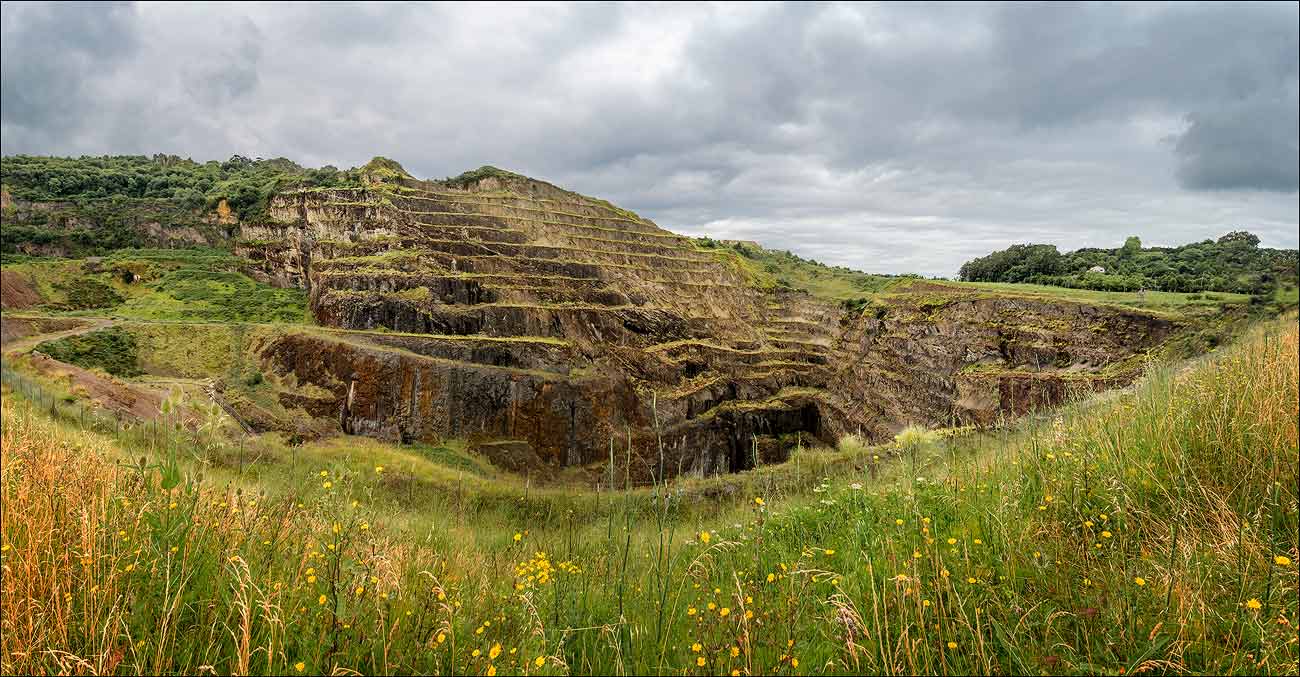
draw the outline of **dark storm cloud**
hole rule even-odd
[[[614,200],[681,232],[758,240],[830,262],[871,269],[951,274],[965,258],[1021,241],[1051,241],[1066,247],[1116,245],[1134,233],[1151,243],[1174,244],[1248,227],[1273,246],[1296,246],[1298,14],[1295,4],[1064,5],[902,4],[673,5],[177,4],[80,8],[4,3],[3,133],[5,153],[175,152],[205,158],[284,155],[308,164],[358,165],[377,153],[394,157],[420,176],[442,177],[489,162]]]
[[[1287,95],[1276,97],[1260,97],[1223,105],[1219,109],[1189,114],[1190,128],[1178,139],[1176,148],[1180,162],[1178,174],[1181,182],[1189,188],[1205,190],[1253,189],[1279,191],[1295,191],[1300,184],[1300,121],[1297,117],[1299,103],[1294,88]]]

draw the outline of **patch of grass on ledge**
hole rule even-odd
[[[193,268],[182,268],[165,273],[161,278],[148,284],[149,292],[136,296],[114,310],[114,314],[129,318],[154,320],[218,321],[262,323],[269,322],[305,322],[307,317],[306,296],[302,290],[274,288],[256,281],[240,273]]]

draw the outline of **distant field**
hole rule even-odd
[[[829,266],[786,252],[745,245],[730,245],[702,238],[696,242],[697,247],[725,258],[748,272],[759,286],[770,288],[785,286],[806,291],[819,298],[843,302],[859,302],[876,294],[907,291],[913,284],[924,283],[999,293],[1047,297],[1094,303],[1102,303],[1161,311],[1185,311],[1192,308],[1210,308],[1249,302],[1249,295],[1223,292],[1185,293],[1150,291],[1141,296],[1136,292],[1110,292],[1032,284],[967,282],[926,279],[914,276],[898,276],[873,274],[836,266]],[[1277,300],[1283,305],[1296,304],[1297,290],[1293,288],[1287,290],[1279,289]]]
[[[1178,310],[1193,306],[1215,307],[1227,304],[1243,304],[1249,301],[1249,295],[1217,292],[1184,293],[1148,291],[1141,295],[1137,292],[1108,292],[1029,284],[940,281],[935,283],[953,287],[1011,294],[1042,296],[1085,302],[1128,306],[1156,310]]]

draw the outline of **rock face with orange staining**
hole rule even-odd
[[[1075,392],[1125,383],[1138,371],[1133,357],[1163,344],[1180,327],[1155,315],[1094,305],[973,293],[953,287],[920,284],[853,311],[800,292],[760,286],[734,250],[705,249],[623,209],[535,180],[492,169],[452,182],[417,182],[395,166],[384,166],[362,188],[295,191],[273,196],[267,221],[242,225],[239,248],[250,274],[274,284],[308,289],[312,314],[320,325],[344,331],[289,333],[257,347],[264,366],[279,377],[311,386],[316,396],[282,395],[315,416],[334,419],[342,432],[406,441],[461,437],[507,455],[511,464],[581,465],[624,456],[630,441],[637,476],[725,473],[784,458],[798,440],[832,441],[850,431],[881,441],[908,424],[982,424],[1060,402]]]

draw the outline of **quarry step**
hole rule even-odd
[[[416,302],[468,305],[503,302],[524,303],[574,303],[598,305],[628,305],[628,296],[607,287],[602,281],[577,282],[570,278],[554,278],[536,277],[531,280],[517,276],[451,276],[434,273],[387,274],[383,271],[331,271],[316,274],[315,285],[321,290],[368,292],[397,297]]]
[[[564,232],[578,232],[587,233],[590,237],[605,238],[623,241],[655,243],[656,242],[670,246],[680,246],[684,248],[693,250],[687,239],[674,234],[663,232],[633,231],[621,229],[579,224],[553,224],[552,228]]]
[[[819,399],[822,395],[821,389],[793,387],[782,389],[772,396],[761,400],[726,400],[694,416],[693,420],[708,419],[731,413],[754,413],[766,411],[787,411],[804,406],[810,400]]]
[[[418,242],[422,247],[463,256],[484,255],[561,259],[598,263],[606,260],[617,261],[639,261],[646,264],[677,269],[694,265],[714,263],[712,259],[689,256],[668,255],[656,253],[642,253],[625,250],[536,244],[532,243],[493,242],[464,239],[424,238]]]
[[[716,269],[694,268],[670,268],[677,277],[664,278],[665,266],[652,267],[640,259],[633,259],[631,263],[607,260],[574,260],[550,257],[533,257],[498,254],[457,254],[439,249],[409,249],[397,254],[384,254],[373,257],[343,257],[322,260],[312,265],[324,269],[340,270],[350,267],[386,267],[388,261],[399,260],[411,265],[425,265],[427,270],[443,271],[458,274],[462,272],[485,274],[526,274],[551,276],[607,278],[609,273],[622,271],[635,274],[643,280],[674,282],[683,279],[707,281],[721,273]]]
[[[436,254],[443,254],[450,258],[455,258],[459,261],[470,261],[487,268],[493,268],[491,261],[495,261],[523,266],[527,269],[546,268],[551,266],[572,267],[582,270],[593,271],[597,274],[604,268],[644,273],[654,279],[664,272],[665,266],[649,267],[650,263],[659,264],[659,261],[648,262],[636,259],[628,263],[606,260],[577,260],[542,257],[487,255],[474,255],[458,257],[444,252],[432,252]],[[705,268],[675,267],[672,270],[683,275],[697,275],[701,277],[716,274],[717,271]]]
[[[653,227],[643,222],[621,216],[611,215],[585,214],[557,209],[549,209],[527,206],[505,204],[501,201],[485,200],[477,200],[461,197],[437,197],[403,194],[396,200],[410,200],[440,205],[471,205],[476,208],[471,211],[496,216],[493,211],[523,211],[551,216],[560,216],[595,221],[608,221],[622,226]]]
[[[414,221],[412,225],[419,226],[423,233],[439,235],[444,239],[454,239],[446,236],[460,235],[460,239],[488,242],[495,242],[519,244],[527,244],[531,239],[527,232],[509,228],[462,224],[439,224]]]
[[[363,205],[373,209],[389,209],[402,214],[415,217],[428,217],[434,222],[443,222],[454,223],[458,220],[466,220],[476,225],[496,225],[506,221],[522,224],[532,224],[568,226],[581,226],[650,235],[655,235],[663,232],[656,228],[633,223],[611,225],[603,223],[597,218],[548,214],[549,218],[483,211],[431,210],[412,209],[403,207],[380,205]],[[495,212],[505,212],[509,210],[503,208]]]
[[[802,350],[819,354],[823,354],[829,351],[832,347],[828,340],[814,341],[809,341],[786,338],[769,338],[768,344],[781,348]]]
[[[735,365],[757,364],[774,361],[815,364],[825,364],[826,358],[824,354],[803,349],[758,348],[744,349],[710,343],[705,341],[688,340],[665,344],[648,347],[645,352],[659,354],[674,363],[687,363],[702,359],[716,359],[710,364]]]
[[[369,351],[377,355],[390,354],[404,356],[409,359],[452,367],[458,367],[532,376],[556,380],[569,380],[573,378],[568,369],[551,371],[508,364],[493,363],[494,357],[479,353],[483,361],[442,356],[432,343],[423,346],[430,354],[423,354],[416,349],[420,347],[416,342],[405,343],[413,337],[394,335],[388,343],[383,342],[388,338],[381,334],[357,332],[328,333],[324,332],[305,332],[297,334],[289,334],[279,337],[277,341],[299,337],[309,337],[319,341],[346,344],[362,351]],[[539,344],[566,350],[570,349],[556,344]],[[474,348],[469,348],[466,354],[472,358]],[[502,361],[506,358],[496,358]]]
[[[356,329],[375,329],[383,327],[403,332],[437,334],[507,336],[544,336],[601,343],[633,341],[644,342],[643,336],[684,334],[692,330],[690,320],[649,306],[615,306],[560,304],[524,304],[496,303],[473,305],[431,305],[397,297],[370,293],[328,290],[321,293],[315,312],[319,323]]]
[[[524,337],[505,339],[478,335],[462,336],[443,336],[383,333],[379,332],[350,332],[344,335],[374,345],[401,349],[420,355],[468,364],[519,369],[567,375],[574,368],[581,368],[587,361],[569,343],[540,337]]]
[[[522,195],[515,193],[504,193],[424,190],[403,186],[399,192],[403,194],[419,194],[458,201],[472,201],[490,204],[494,204],[506,201],[517,201],[546,206],[548,211],[563,212],[566,208],[589,209],[604,212],[611,218],[638,223],[645,223],[644,220],[630,218],[610,206],[588,201],[568,200],[555,200]]]

